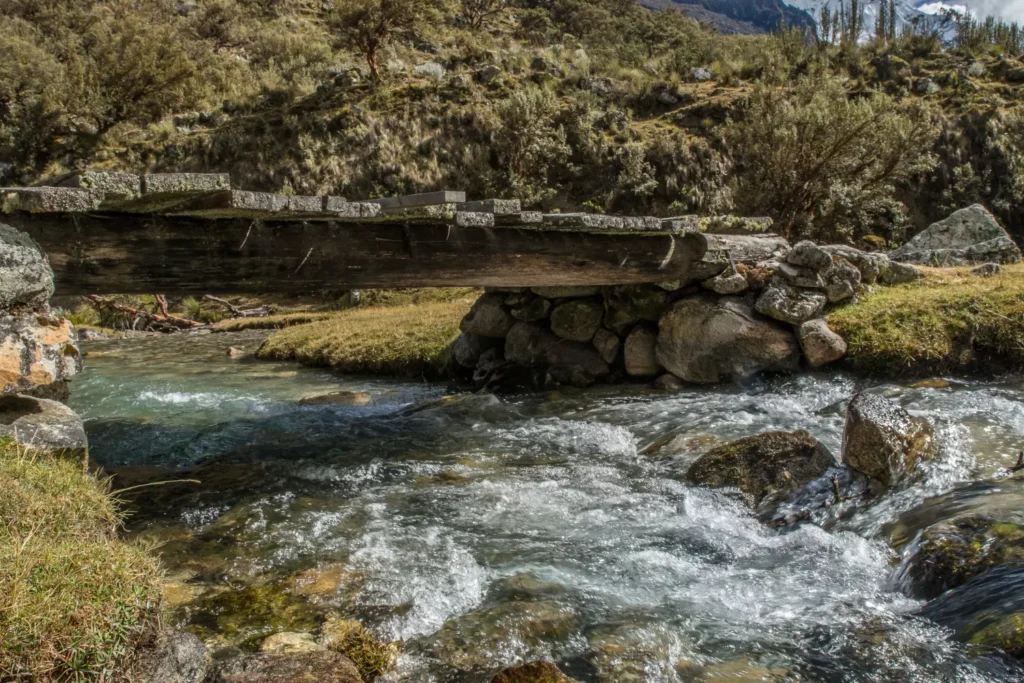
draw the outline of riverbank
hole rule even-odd
[[[892,377],[921,376],[936,373],[996,374],[1024,368],[1024,264],[1002,266],[996,274],[983,275],[971,268],[921,268],[925,276],[919,281],[889,288],[880,287],[828,315],[828,324],[845,339],[848,345],[847,363],[858,373]]]
[[[26,450],[7,438],[0,442],[0,517],[6,522],[0,525],[0,680],[108,680],[126,673],[139,645],[155,632],[162,602],[161,568],[147,547],[118,538],[124,516],[104,483],[83,471],[82,460]]]

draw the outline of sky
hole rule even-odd
[[[943,6],[954,8],[966,5],[977,17],[984,17],[990,15],[1000,17],[1008,21],[1016,21],[1024,23],[1024,0],[949,0],[945,2],[937,0],[918,7],[923,11],[930,12],[936,12]]]

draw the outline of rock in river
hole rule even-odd
[[[492,679],[491,683],[573,683],[574,679],[570,678],[563,673],[553,663],[545,661],[538,661],[514,667],[507,668]]]
[[[657,360],[670,372],[687,381],[706,384],[748,377],[765,370],[793,371],[799,368],[800,350],[792,331],[775,323],[758,318],[750,307],[740,298],[702,295],[678,301],[661,320],[657,348]]]
[[[937,447],[934,441],[932,426],[924,420],[912,416],[893,401],[874,394],[860,393],[853,398],[847,409],[847,418],[843,440],[842,461],[854,470],[869,477],[886,488],[894,487],[911,478],[920,462],[929,460],[937,456]]]
[[[900,572],[913,596],[924,599],[932,599],[951,589],[957,588],[972,579],[995,567],[1009,564],[1024,566],[1024,526],[1009,522],[1001,522],[984,516],[968,516],[936,524],[926,529],[918,540],[911,555],[904,562]]]
[[[736,487],[748,495],[756,506],[777,501],[820,476],[835,465],[835,460],[826,448],[806,431],[791,432],[770,432],[748,437],[716,447],[704,455],[691,466],[686,476],[691,483],[711,487]]]
[[[359,671],[349,659],[340,654],[325,651],[298,655],[288,655],[263,653],[231,660],[222,665],[212,680],[216,683],[363,683]]]
[[[204,683],[212,663],[211,655],[203,643],[193,634],[181,631],[166,630],[159,633],[151,645],[141,649],[138,658],[137,669],[140,681],[147,683]]]

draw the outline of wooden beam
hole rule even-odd
[[[57,293],[68,295],[162,292],[167,294],[296,293],[326,289],[434,286],[492,286],[499,287],[609,285],[686,280],[692,263],[703,256],[707,241],[702,235],[595,233],[557,229],[431,224],[417,225],[236,219],[212,220],[166,216],[91,214],[75,216],[19,212],[0,219],[33,236],[48,254],[56,276]]]

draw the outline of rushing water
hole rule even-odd
[[[843,426],[843,401],[863,386],[849,376],[822,374],[665,395],[644,388],[622,387],[501,398],[479,395],[445,397],[445,386],[361,378],[225,356],[227,346],[256,347],[260,334],[173,337],[88,344],[87,372],[74,385],[72,404],[86,419],[94,457],[132,481],[176,478],[151,469],[201,465],[184,475],[203,482],[155,487],[139,493],[131,527],[162,539],[169,570],[192,590],[179,618],[215,643],[251,642],[275,630],[312,628],[329,611],[364,620],[379,637],[404,640],[404,653],[388,681],[487,681],[501,665],[549,657],[583,681],[1021,681],[1024,671],[999,654],[957,644],[946,629],[917,615],[923,603],[903,596],[894,580],[899,548],[933,522],[974,510],[1024,518],[1024,485],[1002,473],[1024,448],[1024,382],[1015,381],[871,386],[938,424],[944,456],[931,466],[924,482],[826,530],[809,524],[785,533],[768,529],[731,492],[697,489],[682,482],[687,466],[713,443],[770,430],[807,429],[838,454]],[[302,397],[338,391],[369,392],[369,406],[298,405]],[[332,577],[324,591],[297,589],[317,566]],[[234,594],[252,613],[235,621],[224,614]],[[271,594],[281,615],[249,603]]]

